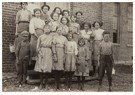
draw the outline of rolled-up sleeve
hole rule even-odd
[[[31,19],[30,22],[29,26],[29,30],[30,34],[35,34],[35,30],[34,23],[34,19]]]

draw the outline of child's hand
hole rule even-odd
[[[17,65],[19,61],[17,58],[16,61]]]

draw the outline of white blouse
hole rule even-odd
[[[35,29],[40,28],[38,29],[43,29],[45,25],[45,24],[44,20],[43,20],[39,18],[35,17],[31,19],[29,26],[29,31],[31,34],[35,34]]]
[[[94,30],[93,33],[95,37],[94,40],[99,40],[100,42],[103,38],[103,35],[102,35],[104,31],[103,29],[96,29],[98,30]]]

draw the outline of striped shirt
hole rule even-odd
[[[100,44],[99,49],[99,54],[104,55],[111,55],[113,52],[113,43],[109,41],[109,42],[102,41]]]

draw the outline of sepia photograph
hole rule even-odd
[[[2,92],[133,92],[133,2],[2,2]]]

